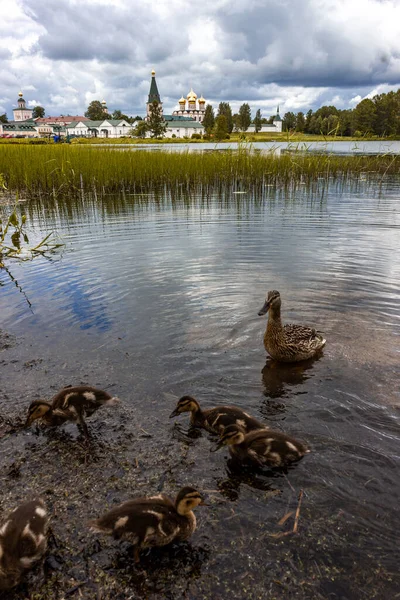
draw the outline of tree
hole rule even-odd
[[[7,114],[5,113],[1,115],[0,116],[0,123],[8,123],[8,121]]]
[[[167,126],[163,118],[161,106],[156,99],[151,104],[151,108],[149,116],[147,122],[148,127],[148,131],[151,133],[151,137],[156,138],[162,138],[166,132]]]
[[[262,120],[261,111],[262,110],[258,109],[255,116],[254,121],[255,133],[257,133],[261,130],[262,126]]]
[[[283,120],[283,130],[285,131],[289,131],[295,129],[296,125],[296,115],[292,112],[289,111],[284,115]]]
[[[138,121],[135,127],[129,131],[129,134],[140,138],[145,138],[147,133],[149,130],[148,124],[145,120],[141,120],[139,121]]]
[[[220,140],[225,139],[228,133],[228,124],[226,116],[222,114],[221,114],[216,118],[215,123],[215,129],[214,133],[217,140]]]
[[[306,121],[303,112],[298,112],[296,118],[296,131],[300,132],[304,132],[305,128]]]
[[[128,122],[131,122],[131,118],[127,115],[121,112],[121,110],[114,110],[112,117],[113,120],[124,120]]]
[[[34,119],[39,118],[43,118],[45,115],[45,109],[41,106],[38,105],[33,108],[32,116]]]
[[[210,135],[214,126],[215,123],[215,119],[213,107],[211,105],[207,104],[205,111],[204,118],[202,122],[204,128],[206,133],[206,135]]]
[[[238,113],[234,113],[232,117],[233,123],[233,131],[238,132],[240,129],[240,116]]]
[[[231,133],[233,130],[233,120],[231,108],[229,103],[227,102],[222,102],[219,104],[218,115],[219,116],[225,116],[227,124],[228,131],[226,132]]]
[[[309,109],[306,115],[304,132],[310,133],[310,123],[313,116],[313,112],[310,108],[310,111]]]
[[[96,121],[101,121],[107,118],[111,118],[110,117],[109,113],[105,113],[102,105],[100,101],[95,100],[90,103],[86,112],[85,111],[85,116],[91,120]]]
[[[243,132],[247,130],[251,123],[251,111],[250,107],[248,103],[243,103],[245,104],[242,104],[239,110],[239,124],[240,128]]]

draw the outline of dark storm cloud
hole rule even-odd
[[[35,0],[23,0],[24,11],[44,29],[33,49],[49,59],[61,61],[81,61],[95,59],[99,61],[118,63],[145,62],[149,61],[158,62],[167,54],[177,52],[182,41],[182,36],[179,42],[174,34],[169,35],[163,26],[162,19],[151,8],[139,4],[123,6],[77,3],[72,0],[47,0],[41,4]]]

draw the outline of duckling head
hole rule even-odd
[[[238,425],[233,424],[226,427],[223,432],[221,436],[219,441],[215,447],[210,450],[212,451],[216,451],[225,445],[234,445],[242,443],[244,441],[245,433],[244,429]]]
[[[197,401],[192,397],[188,395],[185,395],[180,398],[177,403],[175,410],[171,413],[169,418],[175,417],[184,412],[195,412],[199,410],[199,405]]]
[[[27,419],[25,423],[25,427],[28,427],[33,421],[41,418],[51,409],[51,405],[47,401],[43,400],[35,400],[29,406]]]
[[[180,515],[184,515],[190,512],[198,506],[201,505],[206,505],[203,496],[195,488],[189,487],[183,487],[179,492],[176,498],[175,502],[176,510]]]
[[[278,310],[281,306],[281,299],[279,291],[275,290],[271,290],[273,291],[269,291],[267,297],[263,306],[258,313],[259,316],[265,315],[268,311],[270,308]]]

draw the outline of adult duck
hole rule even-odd
[[[266,330],[264,336],[264,347],[273,359],[282,362],[296,362],[306,360],[316,355],[326,345],[326,340],[319,332],[312,328],[306,326],[295,324],[289,324],[283,325],[281,318],[281,297],[279,291],[274,290],[269,292],[265,302],[258,314],[260,316],[265,315],[268,311],[268,321]]]

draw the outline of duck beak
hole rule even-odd
[[[217,451],[224,446],[224,445],[223,441],[220,440],[214,447],[210,448],[210,452],[215,452]]]
[[[265,315],[268,311],[269,309],[269,304],[268,300],[266,300],[263,306],[258,313],[259,316]]]
[[[209,506],[209,504],[207,504],[204,500],[204,498],[199,504],[199,506]]]
[[[180,414],[177,408],[170,414],[169,418],[173,418],[179,415]]]
[[[31,414],[30,416],[29,414],[25,422],[24,427],[25,428],[29,427],[33,421]]]

